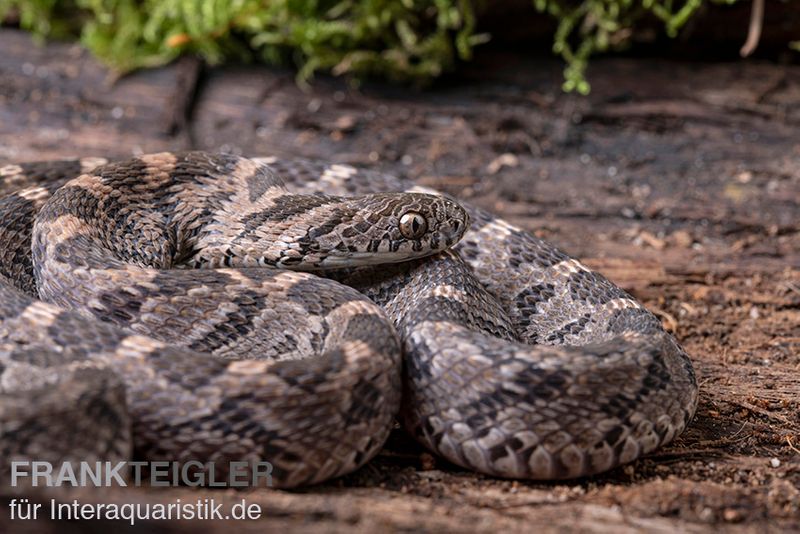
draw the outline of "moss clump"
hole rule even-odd
[[[104,62],[120,72],[167,63],[182,53],[197,53],[213,64],[229,59],[248,60],[259,59],[272,63],[294,63],[299,69],[299,79],[306,80],[318,69],[330,70],[337,74],[378,75],[396,80],[426,82],[453,68],[456,58],[468,59],[473,47],[484,40],[484,36],[476,35],[474,10],[467,0],[179,0],[0,0],[0,15],[16,12],[22,26],[42,36],[80,35],[83,44]]]
[[[98,57],[119,72],[167,63],[182,53],[197,53],[213,64],[229,59],[262,60],[272,63],[293,63],[298,69],[298,79],[305,82],[317,69],[359,77],[379,75],[393,80],[426,83],[453,68],[458,60],[469,60],[473,47],[488,40],[488,35],[476,33],[476,0],[5,0],[0,0],[0,17],[16,14],[22,26],[41,36],[77,36]],[[557,19],[558,25],[552,49],[566,60],[564,90],[585,93],[590,89],[583,75],[591,54],[624,45],[634,25],[646,15],[661,18],[669,35],[674,35],[706,0],[532,0],[532,7]],[[492,8],[490,1],[477,4],[484,12]],[[710,0],[729,4],[738,0]]]
[[[563,57],[566,61],[564,90],[586,94],[589,90],[589,85],[585,78],[584,74],[589,57],[596,52],[602,52],[625,45],[632,29],[638,21],[648,16],[654,16],[663,21],[667,34],[671,37],[675,37],[680,29],[703,4],[704,0],[583,0],[579,2],[567,0],[533,0],[537,10],[548,13],[559,21],[554,40],[553,51]],[[737,0],[712,0],[716,3],[734,4]]]

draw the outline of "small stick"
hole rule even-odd
[[[747,57],[753,53],[758,45],[762,29],[763,24],[764,4],[764,0],[753,0],[750,22],[746,41],[740,50],[741,57]]]

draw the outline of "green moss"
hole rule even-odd
[[[654,16],[663,21],[668,36],[675,37],[680,29],[703,4],[704,0],[583,0],[579,2],[567,0],[533,0],[537,11],[549,13],[559,21],[554,40],[553,51],[563,57],[567,64],[564,71],[565,80],[563,85],[564,91],[576,91],[582,94],[588,94],[590,87],[584,76],[588,60],[592,54],[622,47],[627,44],[627,39],[636,23],[647,16]],[[738,0],[712,0],[718,3],[733,3]]]
[[[470,0],[253,0],[0,0],[0,15],[18,11],[21,26],[43,36],[79,35],[83,43],[100,59],[119,72],[166,63],[183,53],[197,53],[213,64],[229,59],[262,60],[272,63],[293,63],[299,68],[299,79],[306,80],[319,69],[358,76],[378,75],[401,81],[426,82],[453,68],[457,59],[469,59],[473,47],[486,39],[474,33],[475,15]]]
[[[473,0],[19,0],[0,0],[0,17],[16,13],[22,26],[42,37],[78,36],[97,57],[119,72],[163,64],[184,53],[197,53],[213,64],[229,60],[260,60],[297,66],[299,80],[304,83],[319,69],[358,79],[367,76],[380,76],[398,81],[425,83],[454,68],[459,60],[469,60],[474,47],[489,40],[489,35],[475,33],[477,13],[493,8],[487,0],[476,8]],[[585,94],[590,90],[584,74],[590,55],[624,46],[635,24],[646,16],[662,19],[667,34],[673,37],[706,0],[531,0],[534,8],[558,20],[552,50],[566,61],[564,89]],[[709,0],[719,3],[732,3],[738,0]]]

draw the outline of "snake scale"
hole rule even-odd
[[[371,459],[385,442],[396,416],[419,442],[451,462],[492,476],[543,480],[573,478],[599,473],[644,455],[680,434],[694,415],[699,392],[690,359],[656,317],[625,292],[549,244],[488,213],[387,174],[320,162],[190,152],[150,154],[112,164],[96,158],[8,165],[0,169],[0,368],[0,462],[21,458],[62,460],[142,458],[183,462],[270,461],[276,487],[313,484],[353,471]]]

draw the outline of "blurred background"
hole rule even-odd
[[[648,457],[604,475],[564,485],[494,480],[464,471],[429,455],[398,428],[379,457],[355,474],[302,492],[253,492],[248,498],[263,505],[264,518],[236,529],[291,528],[327,532],[389,530],[469,531],[580,529],[590,531],[800,531],[800,65],[800,2],[773,0],[713,2],[698,0],[518,0],[474,2],[466,0],[259,1],[249,0],[132,0],[0,1],[0,164],[75,156],[123,157],[147,152],[196,148],[252,155],[324,159],[401,174],[491,210],[582,259],[643,301],[677,337],[694,361],[702,389],[695,422],[676,442]],[[136,494],[142,501],[168,498],[154,490]],[[172,489],[169,498],[197,496],[198,491]],[[180,526],[160,523],[166,533]]]

